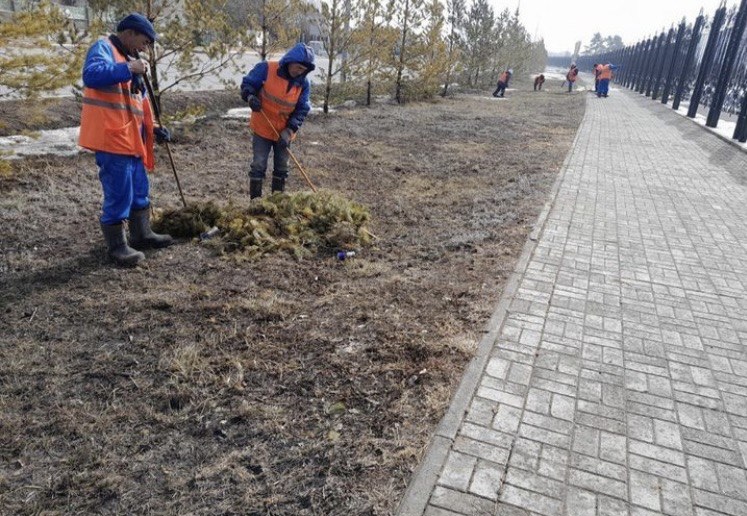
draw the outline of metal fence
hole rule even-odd
[[[740,5],[729,8],[722,5],[709,17],[702,13],[690,24],[684,19],[676,26],[619,50],[603,54],[580,57],[577,64],[581,70],[591,70],[596,63],[610,63],[619,65],[615,80],[620,84],[666,105],[671,99],[673,109],[679,109],[681,103],[688,103],[688,117],[694,118],[699,109],[707,109],[707,127],[716,127],[723,113],[737,114],[737,123],[733,138],[741,142],[747,142],[747,37],[745,30],[747,23],[747,0],[741,0]]]

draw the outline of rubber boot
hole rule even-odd
[[[263,181],[260,179],[250,179],[250,200],[257,198],[262,196],[262,185]]]
[[[273,176],[272,181],[272,193],[279,192],[281,193],[284,192],[285,186],[285,178],[282,178]]]
[[[162,234],[158,234],[152,231],[150,223],[150,207],[132,211],[129,218],[130,240],[130,245],[137,249],[160,248],[167,247],[173,243],[173,239],[170,235]]]
[[[101,228],[108,248],[108,256],[119,265],[132,266],[136,265],[145,259],[144,254],[128,246],[123,223],[112,225],[107,225],[101,224]]]

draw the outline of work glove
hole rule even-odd
[[[172,137],[171,133],[167,128],[163,127],[154,127],[153,133],[155,137],[157,143],[161,144],[167,142],[172,142]]]
[[[293,135],[293,130],[286,128],[281,131],[280,136],[279,142],[282,148],[288,148],[290,147]]]
[[[249,104],[251,110],[257,112],[261,110],[262,106],[262,104],[260,98],[255,95],[248,95],[248,96],[246,100]]]

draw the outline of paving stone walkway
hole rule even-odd
[[[657,102],[630,92],[614,90],[606,100],[589,95],[585,116],[546,210],[526,247],[517,271],[491,322],[491,326],[400,505],[399,516],[505,515],[642,516],[658,514],[681,516],[747,515],[747,180],[747,155]]]

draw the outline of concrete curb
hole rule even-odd
[[[395,514],[399,516],[423,516],[432,492],[436,486],[439,476],[459,429],[464,415],[479,385],[482,375],[508,313],[508,309],[524,276],[526,269],[537,246],[537,242],[545,226],[551,210],[556,201],[560,186],[565,179],[570,159],[576,146],[580,131],[576,134],[551,190],[549,198],[537,219],[514,269],[508,281],[497,306],[486,326],[485,333],[480,341],[475,355],[468,365],[447,410],[427,448],[422,460],[412,478]]]

